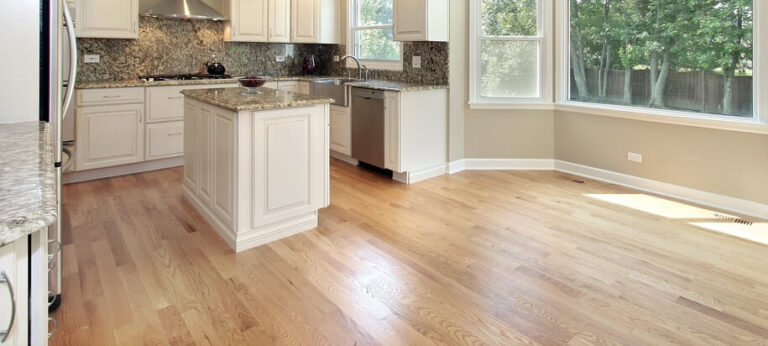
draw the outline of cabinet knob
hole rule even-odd
[[[5,343],[12,331],[14,324],[16,312],[16,302],[14,294],[14,290],[10,279],[5,271],[1,271],[0,274],[0,284],[5,284],[7,285],[11,300],[11,316],[9,324],[7,330],[0,330],[0,343]]]

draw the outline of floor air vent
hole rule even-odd
[[[753,224],[752,222],[744,219],[726,215],[715,213],[715,215],[717,218],[732,222],[749,226],[752,226]]]

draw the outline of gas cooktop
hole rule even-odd
[[[149,75],[139,76],[139,79],[146,81],[156,81],[179,80],[200,80],[223,79],[231,79],[233,76],[226,74],[219,75],[207,74],[179,74],[175,75]]]

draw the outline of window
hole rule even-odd
[[[753,70],[753,0],[683,1],[595,0],[571,0],[565,20],[569,20],[569,42],[564,61],[567,68],[567,99],[573,101],[702,113],[734,117],[753,118],[755,113]]]
[[[552,48],[549,42],[549,34],[551,26],[551,1],[523,0],[472,0],[470,31],[470,78],[472,82],[470,100],[472,105],[516,103],[535,103],[552,102],[551,82]]]
[[[394,69],[402,69],[402,52],[400,42],[393,41],[393,0],[351,0],[350,13],[350,37],[351,54],[355,55],[361,62],[365,61],[366,65],[371,68]]]

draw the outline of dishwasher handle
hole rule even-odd
[[[381,100],[385,99],[385,92],[380,90],[375,90],[357,87],[353,87],[351,93],[352,97],[356,97],[363,98],[367,100],[378,99],[376,100]]]

